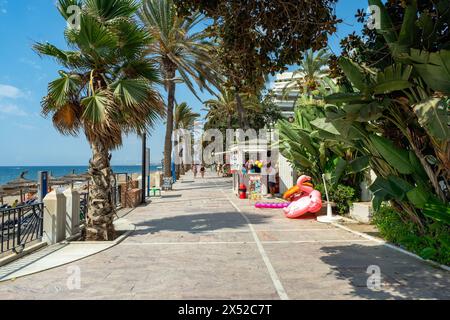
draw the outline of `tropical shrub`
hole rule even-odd
[[[449,227],[442,223],[438,222],[432,222],[426,225],[425,230],[419,230],[418,226],[412,222],[402,220],[395,209],[384,204],[374,215],[373,222],[377,227],[382,237],[387,240],[417,254],[423,258],[433,260],[446,265],[450,265],[450,232]]]
[[[353,202],[358,201],[359,196],[358,195],[357,189],[347,185],[339,184],[330,188],[328,185],[328,190],[330,201],[336,204],[336,213],[343,214],[348,214],[353,203]],[[315,185],[315,189],[321,192],[323,200],[326,200],[326,195],[325,190],[323,184]]]
[[[416,0],[409,1],[403,11],[403,23],[398,34],[393,25],[389,13],[380,1],[370,0],[369,3],[377,5],[381,8],[382,20],[380,35],[389,49],[389,53],[393,62],[380,68],[368,67],[353,58],[341,57],[338,62],[346,78],[353,86],[350,91],[333,94],[325,99],[330,105],[326,107],[326,119],[317,119],[311,123],[330,141],[346,141],[363,154],[370,157],[370,165],[378,177],[371,187],[374,196],[374,209],[379,210],[383,202],[389,201],[403,218],[413,222],[423,231],[428,220],[424,217],[450,224],[450,194],[449,190],[450,172],[450,132],[448,120],[450,113],[448,102],[450,76],[448,72],[449,50],[428,51],[416,34],[423,35],[432,30],[416,21],[418,6]],[[450,7],[440,2],[440,10]],[[425,19],[426,12],[422,11],[419,19]],[[439,24],[439,21],[429,21],[430,24]]]
[[[307,103],[305,103],[305,96],[299,98],[300,103],[295,109],[295,115],[293,123],[283,120],[278,121],[279,137],[279,148],[284,157],[289,161],[296,170],[302,174],[310,175],[316,183],[321,182],[324,174],[331,186],[335,186],[340,182],[345,182],[346,184],[357,188],[364,177],[364,172],[368,165],[369,161],[368,157],[361,157],[361,153],[344,141],[338,141],[324,138],[320,131],[311,124],[320,119],[325,119],[326,114],[323,101],[310,97],[306,98]]]

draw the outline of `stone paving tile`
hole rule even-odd
[[[251,201],[238,199],[230,193],[231,184],[229,179],[210,178],[193,181],[191,177],[186,177],[184,183],[177,183],[174,191],[164,193],[162,199],[153,199],[149,206],[136,208],[127,214],[126,218],[137,226],[137,230],[126,240],[114,248],[72,264],[12,281],[0,283],[0,299],[178,299],[280,299],[251,231],[255,230],[263,249],[288,295],[292,299],[449,299],[450,278],[448,273],[408,256],[373,242],[361,241],[361,237],[329,225],[320,224],[313,219],[289,220],[278,210],[266,210],[256,209]],[[368,265],[377,265],[381,268],[382,290],[374,291],[367,288],[367,269]],[[71,291],[67,285],[69,268],[78,267],[81,274],[81,289]],[[230,200],[239,207],[242,213],[237,212]],[[251,223],[252,229],[248,226],[247,221]]]
[[[288,245],[280,244],[265,244],[265,249],[274,267],[290,297],[300,299],[306,296],[313,299],[334,299],[328,294],[332,291],[335,298],[366,299],[396,299],[400,298],[413,299],[421,299],[450,298],[450,279],[447,272],[433,267],[416,259],[394,251],[389,248],[372,243],[354,244],[300,244],[288,251]],[[368,290],[367,281],[370,275],[366,272],[370,265],[379,266],[381,273],[381,290]],[[405,280],[402,284],[399,280],[401,275]]]

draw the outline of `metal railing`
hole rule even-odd
[[[42,239],[43,233],[43,225],[44,203],[35,203],[14,208],[2,209],[0,211],[1,226],[0,224],[1,249],[0,253],[4,253],[9,251],[13,251],[19,253],[24,249],[26,245],[34,241]]]

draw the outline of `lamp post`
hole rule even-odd
[[[147,173],[146,164],[146,155],[147,151],[146,144],[146,135],[145,131],[142,135],[142,182],[142,186],[141,203],[144,204],[146,203],[146,171]]]

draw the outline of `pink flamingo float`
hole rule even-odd
[[[313,188],[308,182],[311,181],[311,177],[303,175],[297,180],[297,187],[301,190],[302,194],[298,199],[294,201],[287,207],[283,209],[285,214],[287,218],[294,219],[298,218],[307,213],[316,213],[320,211],[322,207],[322,197],[321,193]]]
[[[311,177],[303,175],[298,179],[297,184],[285,193],[284,198],[293,202],[283,202],[275,203],[259,202],[255,204],[255,208],[266,209],[283,209],[284,212],[287,218],[294,219],[298,218],[307,213],[316,213],[320,211],[322,207],[322,196],[320,192],[314,189],[312,184],[308,181],[311,181]]]

